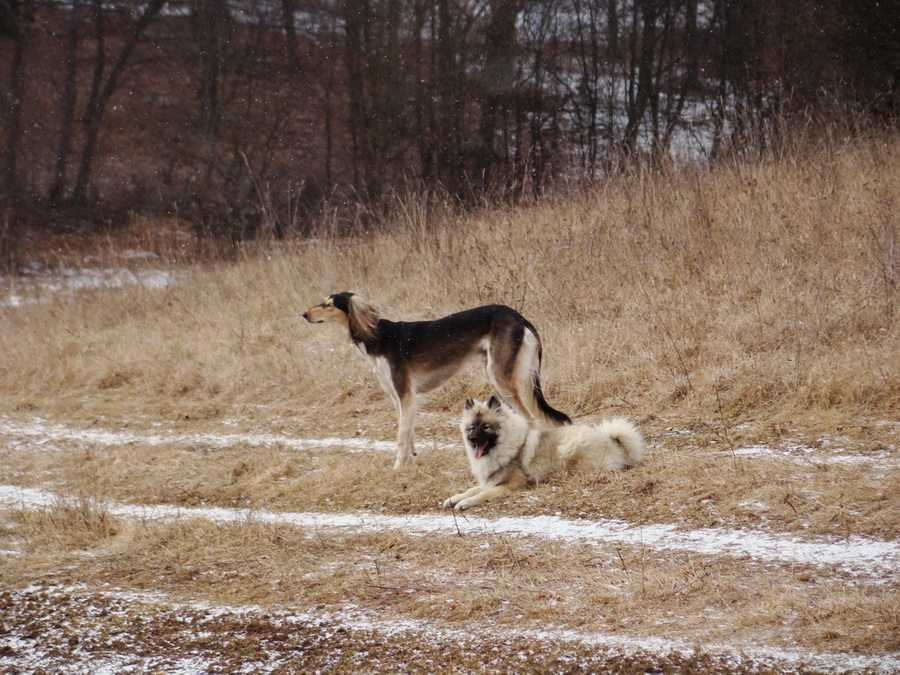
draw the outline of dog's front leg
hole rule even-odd
[[[418,403],[417,398],[413,395],[407,395],[399,401],[399,416],[398,449],[394,469],[398,469],[412,462],[416,455],[414,444],[415,444],[414,426]]]
[[[514,491],[504,484],[503,484],[480,490],[475,494],[458,501],[455,505],[455,510],[465,510],[483,503],[487,501],[510,495]]]
[[[453,508],[463,501],[473,497],[481,492],[482,488],[480,486],[476,486],[464,492],[450,497],[443,502],[443,506],[447,508]]]
[[[456,501],[454,508],[458,510],[465,510],[488,501],[508,496],[525,488],[527,484],[527,478],[520,469],[514,468],[507,471],[506,476],[500,484],[487,487],[479,487],[450,499]]]

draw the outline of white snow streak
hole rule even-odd
[[[280,446],[293,450],[340,450],[346,452],[380,451],[395,452],[397,442],[370,439],[365,437],[345,438],[330,437],[322,438],[300,438],[283,434],[209,433],[198,434],[133,432],[124,430],[111,431],[97,428],[79,428],[51,422],[39,417],[32,418],[30,422],[22,423],[0,414],[0,434],[32,443],[46,450],[58,449],[54,442],[62,441],[111,447],[139,444],[154,446],[173,444],[223,449],[242,444],[258,447]],[[793,444],[780,451],[764,445],[752,445],[721,453],[720,456],[786,460],[806,464],[829,464],[841,466],[864,466],[882,471],[900,468],[900,461],[889,448],[873,454],[834,453],[822,454],[807,446]],[[422,440],[417,440],[419,447],[437,449],[454,449],[460,447],[459,443]]]
[[[397,449],[395,441],[381,441],[364,438],[300,438],[278,434],[256,434],[228,433],[214,434],[138,433],[127,431],[109,431],[101,429],[77,428],[50,422],[41,418],[33,418],[30,423],[19,424],[6,417],[0,416],[0,433],[8,437],[27,440],[46,449],[55,449],[54,441],[63,441],[104,446],[124,446],[134,444],[154,446],[169,444],[178,444],[209,447],[221,449],[243,444],[258,447],[282,446],[294,450],[338,449],[351,452],[373,450],[393,452]],[[453,444],[417,441],[421,447],[448,448]]]
[[[316,531],[329,530],[348,533],[399,530],[409,535],[454,534],[497,536],[536,537],[549,540],[575,541],[597,545],[622,545],[752,560],[767,563],[794,564],[822,567],[835,567],[849,574],[884,581],[894,581],[900,578],[900,544],[855,536],[844,539],[831,538],[821,541],[809,541],[783,534],[773,534],[743,529],[707,528],[684,530],[668,524],[635,525],[619,520],[574,520],[553,516],[507,517],[493,519],[455,514],[420,514],[396,516],[373,513],[280,512],[239,508],[201,507],[182,507],[171,505],[134,505],[115,503],[98,503],[109,512],[118,517],[160,520],[203,518],[219,523],[252,522],[289,525]],[[64,502],[63,498],[50,492],[7,485],[0,487],[0,505],[26,509],[52,506]]]

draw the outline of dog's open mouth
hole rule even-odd
[[[489,453],[497,443],[497,437],[493,435],[483,434],[479,434],[474,437],[469,437],[469,442],[474,452],[475,459],[480,459]]]
[[[468,428],[467,439],[469,447],[473,450],[475,459],[479,459],[488,454],[497,443],[498,435],[489,425],[476,421],[477,422]]]

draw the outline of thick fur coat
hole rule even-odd
[[[546,429],[534,428],[529,421],[492,396],[487,402],[467,399],[460,426],[472,474],[479,485],[445,500],[444,506],[462,510],[545,481],[555,474],[576,470],[589,471],[620,470],[640,462],[644,458],[645,445],[642,435],[629,420],[621,418],[604,421],[597,425],[577,424]]]

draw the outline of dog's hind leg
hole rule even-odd
[[[486,377],[493,388],[502,399],[531,422],[541,418],[531,394],[533,378],[532,369],[536,354],[535,348],[538,344],[532,334],[521,326],[517,326],[509,332],[499,334],[491,340],[487,351],[485,365]],[[539,369],[539,355],[536,365]]]
[[[541,348],[539,340],[536,334],[526,329],[518,350],[513,368],[513,386],[515,390],[515,399],[529,412],[525,415],[532,420],[537,420],[557,426],[571,423],[570,417],[550,406],[546,401],[543,395],[540,379],[541,357]]]

